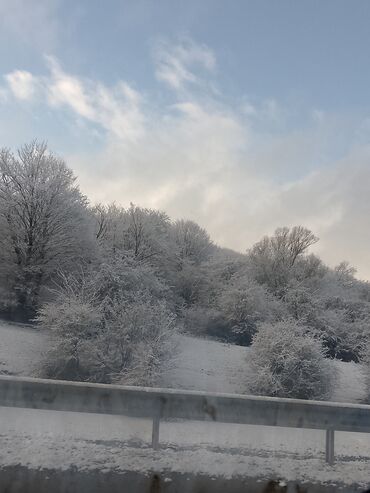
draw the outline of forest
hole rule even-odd
[[[141,207],[136,204],[94,204],[82,193],[72,170],[42,142],[34,141],[14,152],[7,148],[0,149],[0,313],[2,318],[34,325],[53,333],[53,345],[43,365],[43,377],[108,383],[153,384],[164,365],[170,361],[175,351],[174,335],[181,332],[251,348],[248,375],[249,387],[255,394],[303,398],[327,398],[336,376],[329,359],[362,363],[368,376],[367,382],[370,396],[370,284],[356,278],[356,270],[346,260],[332,269],[309,249],[319,241],[314,232],[301,225],[279,228],[253,245],[246,245],[243,253],[220,247],[213,242],[206,230],[187,218],[173,220],[163,211]]]

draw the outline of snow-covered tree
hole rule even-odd
[[[176,245],[179,258],[184,261],[187,261],[193,264],[198,265],[209,259],[212,253],[214,246],[207,232],[197,224],[195,222],[187,220],[177,220],[172,227],[172,233]]]
[[[126,209],[112,204],[109,206],[96,206],[93,211],[96,219],[96,236],[103,241],[104,247],[110,249],[113,253],[122,252],[129,252],[138,260],[142,261],[155,262],[167,253],[169,240],[170,228],[170,221],[167,215],[163,212],[152,209],[142,208],[132,204]]]
[[[278,295],[284,294],[285,288],[290,279],[296,263],[299,258],[306,252],[309,247],[318,241],[318,238],[309,230],[301,226],[296,226],[290,229],[286,227],[277,229],[272,237],[265,236],[262,240],[255,244],[249,252],[249,256],[255,279],[260,283],[269,287],[272,291]]]
[[[17,312],[25,318],[30,318],[38,306],[40,291],[42,287],[58,269],[69,270],[82,263],[92,252],[92,238],[87,211],[87,200],[80,192],[72,172],[62,160],[48,151],[46,144],[35,142],[21,147],[16,156],[8,149],[0,149],[0,220],[1,282],[11,296]],[[4,309],[8,301],[1,300]]]
[[[262,395],[308,399],[324,399],[328,397],[332,388],[335,377],[335,372],[330,362],[325,356],[325,352],[320,341],[307,334],[304,328],[292,320],[286,320],[273,324],[262,324],[253,341],[248,358],[248,368],[247,383],[249,392]]]
[[[138,262],[150,265],[164,278],[171,281],[177,268],[176,246],[171,234],[171,224],[167,214],[153,209],[142,208],[132,204],[126,209],[113,204],[106,206],[99,204],[92,209],[92,214],[94,221],[96,238],[100,247],[101,255],[105,259],[113,258],[119,255],[123,257],[130,255]]]

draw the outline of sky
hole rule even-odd
[[[301,224],[311,229],[321,239],[314,249],[331,267],[346,259],[357,269],[359,278],[370,280],[370,28],[370,3],[366,0],[151,0],[0,0],[0,145],[14,149],[35,138],[47,141],[51,150],[64,158],[77,176],[81,189],[93,202],[115,202],[124,206],[133,203],[166,211],[173,219],[186,218],[199,222],[219,245],[244,252],[265,234],[272,234],[277,227]]]

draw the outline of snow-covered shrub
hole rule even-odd
[[[151,272],[132,262],[122,260],[113,266],[102,266],[98,272],[83,276],[79,279],[69,276],[64,278],[55,301],[45,304],[39,312],[37,322],[43,327],[52,329],[55,336],[55,343],[47,358],[45,369],[47,376],[77,380],[146,384],[153,383],[174,349],[175,317],[167,305],[165,300],[158,297],[162,292]]]
[[[89,341],[93,339],[102,324],[102,314],[100,308],[95,304],[96,298],[92,283],[87,280],[84,276],[78,279],[73,276],[67,276],[61,275],[61,283],[55,301],[44,304],[38,312],[36,322],[43,328],[51,330],[53,337],[53,343],[44,363],[44,370],[45,376],[64,379],[83,380],[89,376],[88,365],[86,365],[86,357],[89,353]]]
[[[267,289],[246,276],[238,276],[227,285],[220,295],[218,301],[218,307],[228,324],[229,330],[229,342],[234,342],[241,345],[250,345],[253,336],[257,330],[258,324],[262,322],[272,322],[281,319],[284,313],[284,308],[281,302],[268,292]]]
[[[255,336],[249,354],[249,373],[247,377],[248,390],[252,393],[273,396],[306,399],[324,399],[329,396],[335,379],[335,372],[329,360],[325,358],[325,354],[321,342],[306,333],[304,329],[293,320],[286,320],[273,324],[263,324]]]
[[[290,283],[283,298],[284,303],[291,317],[295,319],[299,324],[304,326],[321,337],[324,346],[327,350],[327,356],[346,361],[353,361],[358,362],[370,335],[370,303],[366,298],[361,300],[361,291],[350,285],[346,293],[343,286],[338,289],[337,281],[331,271],[320,282],[316,282],[315,290],[299,282]]]
[[[370,404],[370,341],[368,341],[368,343],[367,347],[363,352],[361,361],[364,374],[365,378],[366,394],[366,402]]]
[[[153,384],[166,361],[171,358],[174,347],[173,335],[175,330],[175,316],[168,309],[164,301],[155,300],[143,292],[139,292],[134,300],[115,300],[105,307],[104,327],[99,332],[94,342],[92,353],[95,358],[93,370],[97,380],[102,381],[119,382],[139,384]]]
[[[327,349],[327,352],[330,357],[334,357],[343,361],[350,361],[359,362],[361,355],[368,344],[370,332],[370,319],[368,315],[361,317],[352,318],[348,308],[342,309],[327,309],[321,312],[319,319],[322,325],[322,337],[324,345]]]

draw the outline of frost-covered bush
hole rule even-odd
[[[370,404],[370,341],[368,341],[368,343],[367,347],[363,352],[361,361],[364,374],[365,378],[366,396],[366,402]]]
[[[234,279],[228,284],[218,298],[218,308],[224,317],[228,324],[229,330],[229,342],[234,342],[241,345],[250,345],[253,336],[257,330],[259,322],[272,322],[281,319],[284,314],[284,308],[281,302],[268,292],[265,287],[260,285],[246,276],[241,276]]]
[[[57,378],[79,380],[83,380],[90,375],[89,364],[86,364],[86,357],[89,353],[89,343],[93,338],[93,334],[98,331],[98,328],[101,322],[101,317],[98,310],[92,305],[81,300],[69,296],[60,303],[56,302],[46,304],[40,311],[37,320],[41,325],[52,329],[53,333],[53,344],[51,349],[47,356],[44,366],[45,376]]]
[[[335,371],[330,361],[325,358],[325,353],[320,341],[305,333],[304,329],[293,320],[286,320],[275,324],[263,324],[254,338],[249,354],[249,373],[247,377],[248,390],[252,393],[263,395],[307,399],[324,399],[329,396],[335,380]]]
[[[54,335],[54,346],[47,356],[45,370],[46,376],[76,380],[85,380],[103,382],[114,382],[136,384],[152,384],[174,351],[175,316],[161,296],[165,290],[150,270],[134,262],[122,260],[110,266],[104,265],[97,273],[93,272],[78,279],[71,276],[64,277],[55,300],[44,305],[38,314],[37,321],[42,327],[51,329]]]
[[[288,310],[290,316],[299,323],[320,336],[328,356],[345,361],[353,361],[358,362],[370,335],[370,304],[366,299],[361,299],[361,292],[352,288],[346,293],[339,290],[334,283],[332,293],[328,284],[333,282],[334,277],[328,274],[323,280],[322,286],[318,282],[316,289],[312,290],[308,287],[296,282],[291,284],[283,298],[284,303]]]
[[[99,332],[95,340],[92,352],[94,356],[93,372],[98,381],[121,382],[128,384],[139,384],[146,385],[153,384],[166,363],[171,357],[174,350],[175,315],[169,311],[164,301],[155,300],[144,292],[138,292],[135,300],[115,300],[105,309],[104,326]]]

